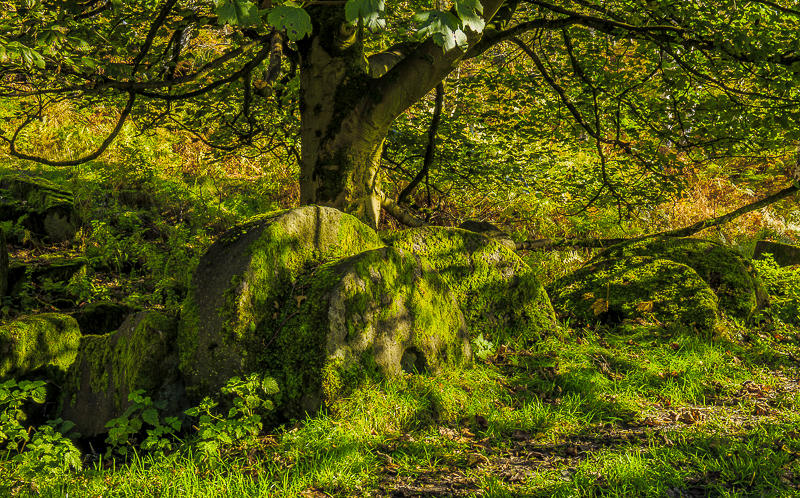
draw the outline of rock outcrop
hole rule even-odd
[[[327,406],[366,379],[379,380],[400,374],[435,371],[444,364],[469,361],[470,349],[463,316],[445,281],[417,256],[391,248],[382,248],[368,251],[319,267],[299,277],[290,298],[279,311],[271,329],[273,337],[262,352],[263,369],[276,379],[281,387],[280,402],[287,416],[295,416]]]
[[[4,231],[0,228],[0,300],[7,295],[9,279],[9,259],[6,241]]]
[[[41,369],[48,369],[55,376],[65,372],[73,362],[77,353],[81,335],[77,321],[68,315],[53,313],[46,313],[19,318],[0,327],[0,378],[12,377],[21,378]]]
[[[707,240],[691,238],[655,238],[620,244],[609,248],[597,255],[592,261],[595,262],[609,259],[630,258],[650,258],[663,259],[690,266],[710,287],[718,297],[720,310],[731,316],[744,320],[748,318],[759,308],[766,304],[767,295],[749,260],[721,244]]]
[[[689,266],[665,259],[641,257],[600,259],[553,283],[547,287],[554,306],[560,315],[575,325],[601,323],[613,326],[628,322],[674,326],[692,327],[704,331],[710,331],[715,327],[718,317],[718,298],[706,282]]]
[[[296,209],[265,215],[227,232],[210,247],[199,263],[183,306],[179,332],[180,364],[190,390],[195,397],[214,392],[231,377],[245,375],[263,368],[263,351],[270,342],[280,324],[277,320],[286,306],[296,305],[292,298],[298,277],[325,263],[384,246],[373,230],[355,218],[332,208],[311,206]]]
[[[33,177],[19,174],[0,177],[0,220],[10,220],[19,223],[32,233],[47,241],[56,242],[72,239],[81,223],[74,205],[72,193],[65,189],[43,178]]]
[[[764,240],[757,241],[754,251],[753,259],[757,259],[764,254],[771,254],[776,263],[780,266],[789,266],[800,265],[800,246]]]

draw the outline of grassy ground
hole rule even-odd
[[[9,451],[0,462],[0,495],[21,496],[584,496],[800,496],[800,385],[800,328],[766,320],[758,326],[729,323],[713,337],[653,327],[618,329],[564,329],[542,339],[534,349],[516,351],[502,345],[467,369],[401,377],[381,385],[366,385],[325,412],[225,446],[217,455],[200,450],[192,430],[164,454],[139,451],[128,457],[101,458],[102,448],[85,445],[83,470],[48,473],[14,462]],[[221,230],[252,214],[293,205],[297,196],[289,186],[297,172],[211,158],[175,136],[138,135],[128,131],[102,160],[70,170],[37,169],[14,161],[1,162],[0,171],[33,171],[73,189],[84,223],[74,243],[52,247],[30,242],[12,244],[11,259],[30,264],[57,256],[87,258],[87,267],[64,284],[26,288],[22,301],[3,308],[3,318],[52,309],[56,300],[77,309],[92,301],[112,300],[139,307],[176,312],[199,254]],[[680,226],[694,220],[710,197],[727,201],[737,196],[708,191],[655,210]],[[746,246],[757,227],[783,231],[788,220],[766,210],[739,227],[726,227],[721,236]],[[531,254],[529,258],[545,279],[554,279],[580,264],[587,253]],[[526,236],[557,236],[563,233],[531,233]],[[715,202],[715,215],[729,207]]]
[[[334,405],[329,412],[230,447],[213,459],[186,446],[166,456],[136,455],[129,461],[93,461],[84,471],[53,478],[15,476],[11,468],[4,472],[5,491],[17,496],[257,496],[280,495],[327,496],[595,496],[786,496],[800,494],[800,388],[798,381],[800,337],[795,329],[746,331],[731,326],[729,338],[702,338],[689,333],[642,330],[621,336],[611,331],[571,331],[568,337],[545,339],[532,350],[516,351],[501,347],[492,357],[467,369],[428,375],[409,375],[383,385],[368,385]]]

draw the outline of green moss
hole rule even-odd
[[[375,232],[355,218],[331,208],[308,206],[261,216],[224,234],[202,258],[183,306],[179,334],[180,364],[197,396],[223,385],[230,377],[256,371],[260,362],[260,352],[271,340],[280,308],[291,305],[291,293],[299,275],[309,268],[383,245]]]
[[[48,313],[21,318],[0,327],[0,378],[11,376],[21,376],[39,368],[51,367],[64,373],[75,359],[81,334],[76,320],[68,315]]]
[[[669,260],[649,258],[632,258],[628,259],[604,259],[585,267],[553,283],[549,288],[553,305],[562,316],[573,318],[573,323],[584,324],[599,322],[613,325],[633,321],[671,325],[682,325],[693,326],[701,330],[712,330],[717,322],[718,299],[711,289],[692,268]]]
[[[264,351],[263,369],[278,380],[282,388],[280,402],[290,416],[298,416],[321,405],[328,406],[338,397],[345,395],[366,379],[379,380],[399,373],[402,351],[412,347],[424,354],[432,370],[447,362],[456,363],[468,359],[463,317],[445,282],[434,272],[423,266],[417,257],[392,248],[384,248],[365,252],[343,260],[308,269],[296,282],[295,293],[306,297],[300,306],[287,306],[270,326],[276,336],[275,347]]]
[[[177,377],[177,359],[175,354],[176,322],[174,318],[155,312],[141,312],[130,316],[117,331],[103,335],[87,335],[81,338],[77,359],[69,369],[62,393],[62,417],[75,421],[79,426],[78,431],[86,435],[95,435],[105,431],[105,423],[112,418],[119,416],[128,405],[128,397],[131,392],[144,389],[149,396],[157,397],[167,385],[172,385]]]
[[[749,260],[720,244],[707,240],[687,238],[655,238],[614,246],[600,253],[593,261],[607,259],[641,257],[650,257],[669,260],[691,267],[711,288],[719,298],[719,309],[736,318],[747,319],[763,303],[766,293],[761,282],[756,275]]]
[[[436,269],[453,292],[461,306],[473,337],[479,334],[499,343],[508,342],[528,344],[544,334],[550,333],[558,327],[550,301],[543,287],[529,267],[512,251],[501,243],[480,234],[459,229],[440,227],[425,227],[387,234],[385,238],[390,245],[420,255]]]

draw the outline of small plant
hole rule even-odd
[[[484,338],[482,332],[477,338],[473,339],[472,343],[474,348],[474,355],[485,362],[489,357],[493,355],[495,351],[495,347],[492,342]]]
[[[764,254],[761,258],[752,261],[770,296],[770,305],[769,309],[773,318],[789,324],[800,325],[800,269],[793,267],[781,267],[776,263],[771,254]]]
[[[24,414],[22,407],[29,402],[40,404],[44,402],[46,394],[44,381],[20,381],[10,380],[0,384],[0,450],[5,453],[4,459],[10,462],[10,469],[13,474],[26,477],[43,476],[58,476],[71,469],[80,470],[82,466],[80,453],[71,440],[63,436],[74,427],[74,423],[57,419],[37,428],[27,428],[23,426]]]
[[[176,417],[161,418],[160,413],[164,408],[164,402],[153,402],[151,398],[144,395],[144,390],[138,390],[129,394],[128,400],[132,403],[121,416],[111,420],[105,426],[110,429],[106,441],[110,444],[107,457],[115,452],[120,455],[127,456],[133,448],[139,442],[143,427],[150,426],[146,430],[144,438],[140,443],[140,448],[145,451],[161,454],[173,450],[176,434],[181,429],[181,421]]]
[[[274,406],[269,397],[280,392],[274,379],[256,374],[252,374],[243,379],[236,377],[231,378],[221,390],[221,394],[234,397],[226,417],[217,412],[218,402],[207,397],[197,406],[186,411],[187,415],[198,417],[198,447],[206,457],[219,456],[222,445],[231,445],[246,438],[258,435],[262,428],[263,421],[262,416],[273,410]]]

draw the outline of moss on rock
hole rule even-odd
[[[0,219],[20,221],[30,230],[47,238],[52,241],[62,241],[72,239],[81,221],[74,206],[73,196],[71,192],[43,178],[17,174],[12,174],[0,177],[0,188],[5,194],[2,198],[10,198],[9,208],[2,210],[7,212]]]
[[[705,281],[689,266],[665,259],[634,257],[633,258],[601,259],[551,284],[548,289],[554,306],[561,316],[572,319],[574,324],[584,325],[597,322],[614,325],[629,321],[696,327],[700,330],[712,330],[717,322],[718,298]]]
[[[0,228],[0,299],[7,295],[9,276],[9,260],[8,253],[4,231]]]
[[[558,327],[552,306],[545,290],[531,269],[510,249],[497,241],[480,234],[460,229],[443,227],[424,227],[386,234],[385,238],[390,245],[421,256],[433,266],[451,288],[463,311],[472,335],[482,334],[494,341],[528,343]]]
[[[201,259],[183,306],[179,330],[180,367],[195,397],[216,391],[231,377],[257,371],[262,364],[263,350],[273,337],[273,331],[266,323],[274,324],[274,318],[281,314],[281,308],[292,303],[288,300],[298,277],[306,271],[323,263],[384,246],[376,233],[357,219],[332,208],[311,206],[261,216],[227,232],[215,242]]]
[[[21,318],[0,327],[0,378],[12,376],[20,377],[40,368],[51,368],[64,373],[75,360],[81,335],[78,324],[75,319],[67,315],[54,313],[46,313]]]
[[[106,432],[105,423],[121,415],[129,405],[128,396],[131,392],[141,389],[154,399],[167,402],[167,412],[178,413],[185,407],[183,386],[177,366],[177,350],[175,346],[177,332],[176,319],[157,312],[140,312],[129,316],[117,331],[103,335],[86,335],[81,338],[77,358],[69,369],[62,393],[62,418],[75,422],[77,431],[84,436],[92,436]]]
[[[346,394],[361,381],[368,378],[378,380],[406,372],[436,371],[442,364],[469,361],[470,353],[464,318],[445,281],[417,256],[392,248],[372,250],[309,270],[299,278],[291,297],[276,318],[265,327],[274,335],[274,340],[264,351],[262,369],[277,379],[281,387],[280,402],[286,415],[294,417],[330,404],[338,397]]]
[[[652,238],[613,246],[598,254],[592,261],[608,259],[643,257],[665,259],[689,266],[707,283],[716,294],[719,300],[719,308],[731,316],[743,319],[749,318],[754,311],[765,304],[767,295],[762,283],[755,273],[750,261],[728,248],[718,243],[708,240],[689,238]]]

